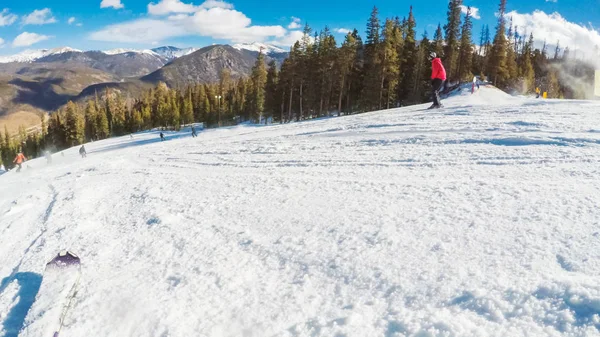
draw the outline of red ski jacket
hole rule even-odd
[[[22,164],[23,162],[27,160],[25,156],[21,153],[18,153],[13,162],[14,163],[18,164]]]
[[[446,80],[446,72],[440,58],[434,58],[432,62],[432,72],[431,79],[437,79]]]

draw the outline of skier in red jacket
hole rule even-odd
[[[432,92],[433,105],[428,109],[433,109],[442,108],[443,106],[440,99],[439,93],[441,90],[446,79],[446,72],[444,67],[440,58],[438,58],[435,52],[430,53],[430,58],[432,62],[432,72],[431,79],[433,94]]]
[[[23,155],[22,151],[19,151],[14,160],[13,163],[17,165],[18,167],[16,171],[16,172],[20,172],[21,171],[23,162],[24,162],[28,159]]]

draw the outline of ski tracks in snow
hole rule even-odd
[[[23,250],[39,235],[42,221],[48,230],[31,251],[19,270],[42,270],[44,262],[60,248],[74,249],[83,258],[81,287],[63,332],[64,336],[322,336],[587,336],[600,335],[600,290],[597,281],[600,274],[597,208],[599,202],[598,161],[600,119],[593,103],[517,100],[483,88],[479,95],[449,99],[445,110],[424,112],[415,107],[277,126],[249,126],[207,130],[196,138],[178,137],[165,142],[153,142],[154,133],[136,134],[136,141],[147,141],[147,145],[127,147],[129,140],[124,138],[88,144],[91,156],[81,161],[74,148],[48,168],[34,161],[28,176],[3,175],[0,197],[1,233],[11,238],[8,246],[0,245],[0,278],[12,273],[3,266],[19,263]],[[5,197],[6,190],[25,183],[17,199]],[[51,182],[55,192],[39,188]]]

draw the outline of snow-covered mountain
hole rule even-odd
[[[169,60],[173,60],[190,54],[200,49],[201,48],[196,48],[192,47],[188,48],[179,48],[171,46],[165,46],[161,47],[152,49],[152,53],[153,52]]]
[[[237,44],[233,45],[233,48],[240,50],[246,50],[258,52],[262,49],[262,50],[265,54],[278,53],[284,53],[288,51],[273,45],[262,43],[256,42],[254,43],[249,43]]]
[[[200,49],[195,47],[183,48],[179,48],[171,46],[164,46],[152,49],[140,49],[120,48],[102,51],[99,52],[109,55],[117,55],[131,53],[150,55],[163,58],[169,61],[188,55]],[[10,62],[27,63],[34,62],[47,56],[56,55],[72,52],[80,53],[84,53],[84,51],[68,47],[59,47],[61,48],[32,50],[26,50],[14,55],[0,56],[0,63],[12,63]],[[265,54],[273,54],[286,53],[287,51],[276,46],[257,42],[248,44],[236,44],[232,47],[236,49],[257,52],[262,49]]]
[[[138,50],[136,49],[130,49],[119,48],[115,49],[103,51],[101,51],[105,54],[110,55],[116,55],[128,53],[146,54],[148,55],[159,56],[159,54],[158,54],[153,51],[149,49]]]
[[[15,62],[26,63],[33,62],[39,59],[52,55],[56,55],[65,53],[70,52],[83,52],[80,50],[68,47],[61,47],[59,48],[50,49],[30,50],[26,50],[14,55],[6,56],[0,56],[0,63],[8,63]]]
[[[322,337],[341,336],[568,337],[599,336],[600,308],[600,236],[598,223],[600,143],[598,102],[517,98],[483,85],[481,90],[445,100],[446,109],[425,111],[426,105],[272,126],[247,126],[207,129],[193,139],[189,128],[178,132],[164,132],[167,140],[161,143],[158,130],[86,144],[87,158],[80,158],[75,147],[55,155],[51,165],[43,158],[27,161],[22,173],[8,172],[0,177],[0,336],[45,337],[59,320],[29,308],[40,303],[59,305],[65,302],[46,287],[40,288],[46,263],[64,248],[77,252],[83,264],[76,295],[66,316],[61,336],[269,336]]]

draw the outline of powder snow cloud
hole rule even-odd
[[[290,45],[295,42],[299,32],[295,31],[289,31],[280,25],[266,26],[252,25],[252,21],[243,13],[234,9],[233,4],[219,0],[208,0],[198,6],[177,0],[162,0],[157,3],[149,3],[148,8],[149,17],[108,26],[91,34],[90,39],[98,41],[137,43],[150,43],[176,37],[187,36],[202,36],[231,41],[235,43],[275,41],[284,45]]]
[[[562,47],[568,47],[572,51],[576,51],[581,52],[589,58],[596,54],[596,48],[600,47],[600,32],[593,28],[584,26],[568,21],[557,12],[548,14],[540,10],[537,10],[530,14],[524,14],[514,11],[507,13],[506,16],[513,19],[513,24],[517,26],[520,34],[528,34],[532,33],[536,42],[536,47],[540,47],[545,40],[550,45],[556,45],[558,40]]]

